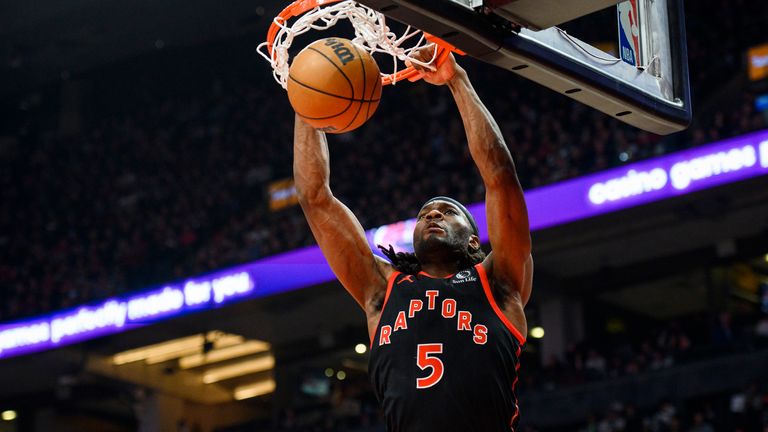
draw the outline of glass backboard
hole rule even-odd
[[[632,0],[617,7],[618,1],[612,0],[358,0],[362,4],[381,12],[391,18],[440,37],[473,57],[509,70],[639,128],[659,134],[669,134],[686,128],[691,120],[691,112],[685,29],[682,0]],[[626,43],[616,57],[584,42],[556,26],[608,7],[616,8],[620,32],[625,32]],[[631,56],[636,63],[627,62]],[[632,47],[636,52],[627,52]]]

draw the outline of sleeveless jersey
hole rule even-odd
[[[519,415],[515,391],[520,352],[525,339],[503,314],[493,298],[484,268],[480,264],[446,278],[434,278],[422,272],[418,275],[407,275],[397,272],[390,277],[379,323],[372,341],[369,370],[375,393],[382,407],[389,432],[497,432],[516,430]]]

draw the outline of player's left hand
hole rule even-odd
[[[443,85],[450,81],[456,74],[458,66],[453,53],[450,53],[443,63],[435,68],[437,70],[430,70],[430,69],[408,61],[405,63],[409,66],[413,66],[415,70],[421,73],[423,80],[434,85]],[[416,51],[413,57],[425,63],[433,59],[435,56],[436,45],[432,43],[423,47]]]

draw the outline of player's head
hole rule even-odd
[[[449,197],[438,196],[430,199],[423,205],[417,215],[417,221],[413,235],[413,242],[415,253],[396,252],[391,245],[387,248],[379,245],[384,255],[388,257],[398,271],[409,274],[417,274],[421,269],[422,263],[432,261],[457,262],[463,269],[484,261],[485,254],[480,247],[477,225],[469,211],[459,202]]]
[[[476,222],[470,213],[460,202],[448,197],[439,196],[430,199],[422,206],[417,215],[417,222],[414,229],[413,238],[414,251],[421,262],[432,259],[460,259],[470,265],[476,264],[470,255],[481,252]]]
[[[422,206],[417,215],[417,223],[421,214],[426,214],[426,210],[436,209],[438,210],[442,209],[459,211],[475,236],[479,236],[478,228],[474,218],[464,205],[452,198],[444,196],[436,196],[426,201]]]

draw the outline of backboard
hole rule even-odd
[[[627,39],[638,49],[637,64],[628,63],[629,52],[623,61],[567,33],[555,26],[602,9],[612,7],[621,2],[614,0],[358,0],[363,4],[376,10],[391,18],[438,36],[473,57],[509,70],[641,129],[664,135],[685,129],[691,121],[691,112],[683,4],[683,0],[630,0],[616,10],[620,24],[624,19]]]

